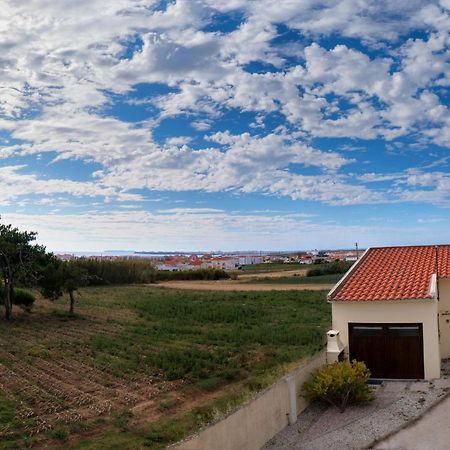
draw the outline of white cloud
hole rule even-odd
[[[192,137],[188,136],[176,136],[178,137],[173,137],[166,139],[166,144],[170,146],[176,146],[185,145],[189,144],[192,140]]]
[[[63,215],[59,214],[28,215],[18,214],[3,214],[1,220],[5,223],[13,223],[21,229],[38,231],[38,241],[53,251],[101,251],[114,249],[159,250],[219,250],[230,251],[238,249],[274,249],[344,248],[352,246],[356,238],[361,245],[383,245],[409,243],[421,233],[424,229],[396,228],[385,225],[366,226],[362,225],[341,226],[335,223],[318,223],[304,217],[300,214],[280,214],[268,213],[230,214],[225,212],[204,210],[199,212],[190,209],[185,212],[161,211],[154,213],[132,211],[109,213]]]
[[[195,129],[199,131],[206,131],[210,129],[212,125],[211,122],[212,121],[202,120],[204,121],[197,120],[199,121],[193,121],[191,124],[191,126]]]
[[[367,173],[357,177],[362,181],[366,183],[372,183],[387,182],[391,183],[390,189],[386,189],[385,199],[391,202],[417,202],[431,204],[446,207],[450,207],[450,174],[440,171],[426,171],[416,168],[411,168],[401,172],[385,174],[373,173]]]
[[[25,166],[5,166],[0,168],[0,205],[4,206],[8,205],[20,198],[28,196],[58,194],[63,193],[71,195],[75,197],[102,197],[108,201],[114,199],[126,201],[136,201],[142,199],[139,195],[123,192],[114,188],[102,186],[101,184],[90,182],[77,182],[65,179],[42,179],[34,174],[19,173]],[[60,202],[54,200],[54,204]],[[42,199],[40,204],[43,204]]]
[[[38,174],[30,176],[30,185],[43,194],[63,192],[79,196],[101,195],[106,198],[134,198],[129,189],[227,191],[279,195],[334,204],[369,203],[393,200],[391,196],[428,201],[432,196],[404,183],[404,194],[380,192],[343,172],[353,161],[336,151],[328,152],[314,148],[308,141],[316,137],[337,137],[392,140],[402,136],[450,147],[450,119],[447,102],[439,90],[448,88],[450,28],[448,2],[395,1],[389,2],[319,0],[273,0],[224,2],[209,0],[169,2],[164,11],[156,0],[90,0],[51,2],[39,0],[25,2],[4,1],[0,23],[0,128],[16,140],[0,150],[1,159],[55,152],[55,160],[76,159],[100,164],[95,183],[72,180],[49,180]],[[176,90],[150,100],[161,111],[151,120],[132,123],[103,114],[112,99],[131,92],[136,83],[163,83]],[[210,132],[228,111],[256,113],[260,125],[275,112],[287,122],[278,129],[256,127],[261,135]],[[210,136],[211,148],[196,149],[190,139],[177,130],[161,144],[154,141],[155,129],[165,117],[186,116],[200,138]],[[231,32],[204,31],[218,13],[239,12],[243,21]],[[10,199],[32,194],[16,168],[8,174]],[[298,33],[298,40],[303,42],[287,52],[273,41],[280,33],[279,25]],[[350,48],[351,42],[329,48],[320,43],[322,37],[337,36],[361,40],[359,48]],[[249,73],[244,67],[250,62],[264,63],[262,73]],[[413,30],[422,32],[424,36],[402,42],[402,38]],[[429,187],[445,195],[445,178]],[[383,56],[372,56],[378,48]]]
[[[351,202],[361,203],[366,201],[371,202],[379,198],[378,194],[372,193],[360,186],[352,186],[339,176],[329,176],[328,172],[332,174],[353,160],[344,158],[335,152],[324,152],[296,142],[288,135],[282,133],[269,135],[262,137],[253,137],[248,132],[237,136],[227,132],[210,135],[210,140],[224,146],[221,150],[213,148],[201,150],[193,150],[186,146],[180,147],[168,147],[115,164],[107,171],[98,175],[104,185],[114,187],[120,186],[129,189],[144,187],[154,190],[170,190],[174,191],[193,190],[204,190],[210,192],[228,191],[232,190],[245,193],[256,192],[290,196],[294,199],[303,199],[316,200],[335,204]],[[321,176],[306,176],[296,173],[291,173],[290,165],[302,167],[316,167],[326,172]]]
[[[14,147],[18,155],[37,154],[45,152],[57,152],[57,159],[80,159],[88,161],[95,161],[107,165],[114,161],[124,160],[135,154],[145,154],[153,146],[149,126],[142,125],[138,126],[109,117],[101,117],[97,115],[79,111],[77,115],[61,106],[45,112],[39,118],[17,121],[19,122],[0,121],[0,128],[9,129],[13,138],[25,142]]]
[[[401,0],[394,2],[385,0],[374,3],[369,0],[363,0],[356,2],[352,0],[304,0],[300,2],[293,0],[269,0],[262,2],[250,2],[253,20],[263,23],[270,21],[277,23],[283,23],[302,32],[315,36],[337,34],[349,37],[362,39],[371,44],[375,44],[381,41],[395,41],[400,35],[415,29],[425,29],[429,26],[434,27],[439,25],[439,21],[443,19],[444,13],[436,6],[438,2],[423,2],[419,0]],[[426,18],[428,23],[423,23]]]

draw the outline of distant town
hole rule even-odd
[[[84,257],[96,259],[105,259],[109,260],[120,259],[141,259],[143,258],[152,260],[156,269],[162,271],[172,271],[206,269],[213,268],[227,270],[238,270],[244,266],[260,264],[280,263],[281,264],[290,264],[294,263],[307,265],[318,263],[338,261],[356,261],[364,250],[316,250],[293,252],[259,252],[244,254],[240,252],[230,253],[174,253],[130,252],[123,253],[117,252],[107,252],[100,254],[85,255],[66,253],[56,255],[59,259],[68,261],[75,258]]]

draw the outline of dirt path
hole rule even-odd
[[[159,283],[154,286],[159,287],[164,287],[176,289],[206,290],[209,291],[275,291],[298,290],[328,290],[332,288],[334,284],[264,284],[260,283],[256,284],[244,283],[233,280],[219,280],[217,281],[172,281]]]

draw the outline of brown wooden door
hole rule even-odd
[[[370,370],[373,378],[424,379],[423,348],[423,333],[422,324],[377,324],[349,323],[349,348],[351,360],[364,361]]]

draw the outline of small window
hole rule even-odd
[[[366,325],[362,326],[353,326],[352,328],[352,332],[353,336],[381,336],[383,333],[383,327],[381,326],[375,326]]]
[[[388,329],[388,334],[391,336],[420,336],[420,330],[419,326],[389,326]]]

